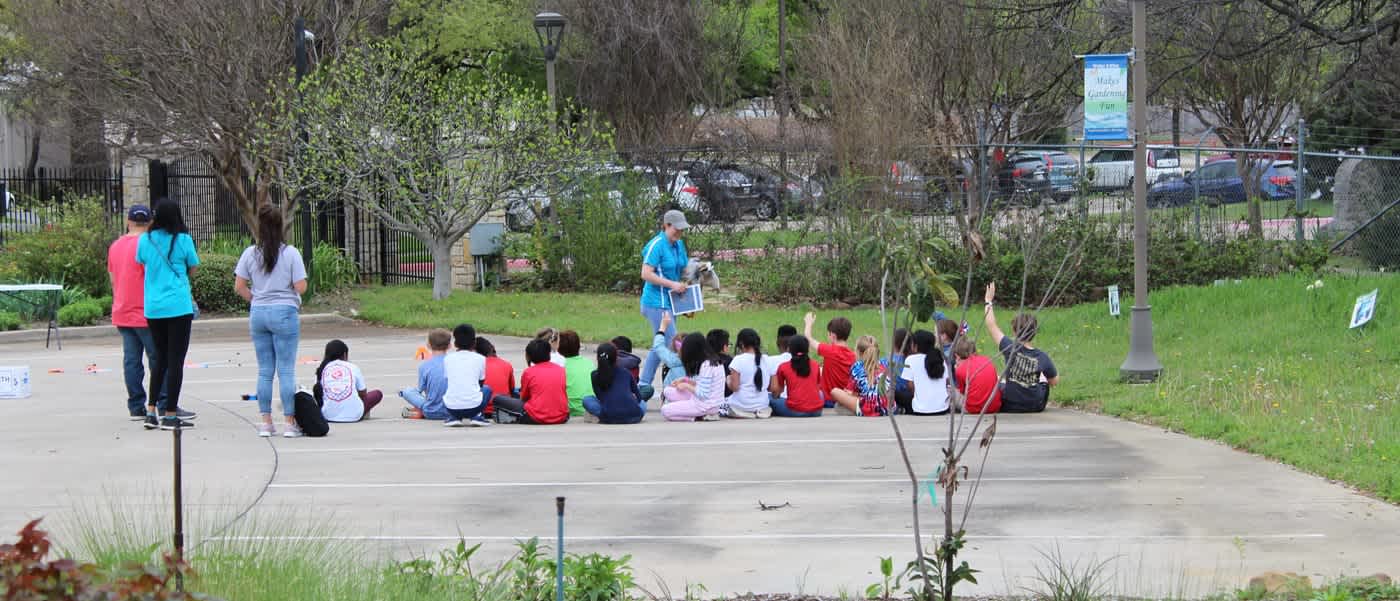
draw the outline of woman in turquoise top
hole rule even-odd
[[[163,198],[155,203],[151,229],[138,241],[136,260],[144,266],[144,310],[155,349],[148,399],[161,399],[164,391],[164,403],[161,407],[150,406],[144,426],[148,429],[180,429],[193,427],[192,423],[181,418],[178,402],[183,379],[183,369],[189,345],[195,305],[192,297],[191,280],[199,261],[194,243],[184,223],[179,205],[171,200]],[[157,408],[164,415],[157,419]]]
[[[681,281],[688,259],[686,247],[682,238],[689,225],[683,213],[677,210],[671,210],[664,213],[662,230],[645,245],[642,251],[641,277],[644,281],[640,304],[641,315],[647,320],[652,332],[662,331],[668,340],[676,335],[674,327],[661,326],[662,313],[672,310],[669,300],[669,292],[685,292],[687,284]],[[641,367],[639,384],[651,386],[659,364],[654,353],[649,353]]]

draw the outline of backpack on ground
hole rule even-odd
[[[295,396],[295,418],[304,435],[311,437],[325,437],[329,431],[329,425],[322,414],[320,406],[312,394],[305,391],[298,391]]]

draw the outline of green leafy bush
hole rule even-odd
[[[10,311],[0,311],[0,331],[18,330],[24,325],[18,313]]]
[[[352,259],[345,254],[342,250],[327,242],[318,242],[314,249],[309,282],[311,289],[318,293],[331,292],[352,285],[358,281],[359,277],[358,267]]]
[[[112,310],[113,302],[113,298],[111,294],[99,298],[95,300],[103,307],[104,315],[110,317]]]
[[[108,219],[101,200],[97,198],[80,198],[65,203],[55,220],[34,231],[14,235],[8,239],[4,254],[17,268],[17,278],[29,282],[61,282],[67,287],[80,289],[91,295],[104,295],[111,291],[105,263],[107,247],[119,234],[114,221]]]
[[[529,258],[535,270],[538,284],[549,289],[568,289],[582,291],[617,291],[639,287],[639,254],[643,246],[657,232],[661,202],[655,195],[655,186],[644,178],[628,172],[619,181],[603,177],[589,178],[555,197],[548,214],[537,221],[531,239]]]
[[[90,600],[115,599],[141,601],[214,600],[209,596],[177,591],[176,578],[193,578],[194,574],[184,562],[166,553],[161,564],[148,566],[134,565],[124,566],[115,573],[108,573],[95,565],[67,559],[49,560],[48,556],[53,545],[46,532],[37,528],[39,519],[28,523],[20,532],[17,543],[0,546],[0,591],[8,599]]]
[[[86,326],[95,325],[104,315],[103,307],[94,298],[62,306],[57,312],[58,324],[65,327]]]
[[[200,257],[200,263],[191,281],[193,297],[200,308],[201,312],[213,312],[226,313],[246,310],[247,304],[234,290],[234,271],[239,257],[217,254],[205,254]]]

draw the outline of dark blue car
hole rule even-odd
[[[1207,163],[1183,178],[1160,182],[1151,186],[1148,192],[1147,202],[1149,207],[1177,207],[1191,205],[1198,191],[1201,203],[1212,205],[1242,203],[1247,199],[1242,179],[1239,175],[1235,158]],[[1272,161],[1259,175],[1259,189],[1261,196],[1268,200],[1290,199],[1295,196],[1296,172],[1292,161]]]

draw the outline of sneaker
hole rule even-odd
[[[469,426],[474,427],[485,427],[490,426],[490,422],[486,420],[483,416],[478,415],[467,422]]]
[[[128,416],[131,421],[144,421],[147,415],[144,411],[142,412],[132,413]]]
[[[194,427],[194,423],[180,419],[178,416],[165,416],[160,419],[159,426],[160,430],[179,430],[190,429]]]
[[[720,418],[717,413],[709,413],[697,418],[697,421],[718,421]]]
[[[159,422],[155,414],[147,414],[144,418],[143,427],[147,430],[155,430],[159,428]]]
[[[450,419],[445,421],[443,425],[446,427],[456,428],[465,426],[463,421],[455,419]]]
[[[289,425],[286,430],[283,434],[283,438],[297,438],[305,436],[301,429],[297,426],[293,426]]]
[[[257,433],[259,437],[271,437],[276,435],[276,430],[274,424],[265,423],[257,425]]]
[[[197,417],[197,413],[189,411],[182,409],[177,409],[176,413],[176,417],[183,420],[192,420]]]
[[[405,419],[423,419],[423,415],[420,409],[413,407],[404,407],[401,412],[401,417]]]

